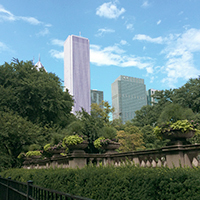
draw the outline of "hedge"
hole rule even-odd
[[[29,180],[33,180],[34,184],[42,187],[56,190],[72,194],[90,198],[98,200],[98,199],[105,200],[128,200],[132,199],[137,200],[172,200],[170,199],[179,200],[200,200],[200,168],[175,168],[171,169],[167,168],[146,168],[138,167],[127,164],[119,167],[110,166],[106,167],[100,166],[102,167],[89,166],[82,169],[59,169],[61,168],[53,169],[11,169],[0,173],[1,176],[6,178],[10,176],[13,179],[21,182],[25,182]]]

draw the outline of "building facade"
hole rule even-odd
[[[150,89],[147,91],[147,105],[152,105],[152,106],[157,103],[158,103],[158,99],[157,99],[151,96],[154,95],[156,91],[158,91],[160,90]]]
[[[100,104],[103,100],[103,91],[93,90],[91,90],[91,104],[94,103]]]
[[[137,78],[126,76],[120,75],[114,82],[111,86],[112,94],[112,105],[115,109],[114,113],[113,114],[113,119],[116,119],[121,118],[123,123],[134,118],[135,116],[135,111],[140,110],[142,106],[147,105],[146,87],[144,83],[144,79]]]
[[[72,113],[76,114],[76,111],[81,111],[82,107],[86,112],[90,113],[91,98],[90,97],[90,62],[89,39],[78,36],[70,35],[66,40],[64,44],[64,87],[68,89],[70,94],[73,96],[74,101],[74,105],[72,109]]]

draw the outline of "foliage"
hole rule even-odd
[[[29,151],[26,153],[26,157],[39,156],[41,156],[42,155],[40,151]]]
[[[143,139],[142,133],[139,129],[138,127],[134,126],[131,124],[129,124],[125,129],[117,132],[117,138],[119,141],[120,145],[119,149],[121,152],[125,152],[137,150],[145,149]]]
[[[51,143],[49,143],[45,145],[43,149],[45,150],[43,151],[47,151],[52,147]]]
[[[12,112],[6,112],[0,111],[0,147],[1,151],[0,156],[0,162],[4,165],[1,167],[5,168],[9,166],[15,167],[20,165],[19,161],[17,158],[18,155],[26,149],[26,147],[32,144],[41,144],[44,138],[42,134],[44,133],[42,128],[36,125],[35,125],[29,121]],[[9,159],[9,165],[7,162]]]
[[[12,169],[0,173],[1,176],[5,178],[10,177],[14,180],[22,182],[26,182],[29,180],[33,180],[33,184],[46,188],[57,190],[62,192],[98,200],[122,200],[120,199],[149,200],[184,199],[189,199],[196,200],[200,199],[200,168],[176,168],[170,169],[166,167],[158,168],[146,168],[134,166],[126,164],[119,167],[113,166],[103,167],[94,167],[90,166],[82,169],[59,169],[61,168],[53,169]]]
[[[173,103],[169,103],[167,104],[166,104],[162,111],[160,117],[159,115],[158,123],[160,123],[164,122],[169,121],[173,123],[179,120],[183,120],[186,119],[190,120],[194,118],[194,114],[192,110],[188,108],[183,108],[181,105]]]
[[[20,115],[21,117],[26,118],[33,123],[38,123],[43,125],[48,124],[56,124],[62,126],[66,126],[69,122],[71,115],[70,113],[73,103],[72,97],[69,95],[68,91],[63,92],[62,84],[60,80],[56,75],[52,73],[48,73],[43,69],[37,70],[34,66],[31,61],[23,62],[16,59],[9,64],[0,65],[0,75],[1,73],[0,81],[0,110],[6,111],[7,109],[12,110]]]
[[[111,107],[107,101],[102,101],[100,104],[94,103],[91,105],[91,114],[92,116],[100,118],[103,122],[105,126],[107,126],[111,123],[109,122],[110,114],[112,114],[114,112],[114,108],[111,108]]]
[[[193,121],[189,122],[188,120],[179,120],[174,123],[170,122],[162,123],[161,125],[157,126],[154,128],[154,132],[157,137],[161,137],[162,138],[164,134],[173,134],[173,131],[181,131],[184,135],[184,133],[188,133],[190,131],[196,131],[196,129],[198,125],[198,124],[193,123]]]
[[[65,146],[76,145],[82,143],[84,141],[83,137],[76,135],[72,135],[70,136],[66,136],[63,140],[62,146],[63,144],[64,148]]]
[[[102,147],[101,142],[101,141],[105,139],[104,137],[101,137],[97,139],[94,141],[94,144],[95,148],[100,149]]]
[[[143,137],[144,145],[146,148],[147,149],[151,149],[160,148],[164,146],[166,146],[166,145],[168,141],[169,140],[162,140],[158,139],[156,135],[154,134],[153,129],[155,128],[151,127],[153,126],[147,125],[143,127],[139,130],[143,133]]]
[[[101,128],[99,134],[99,136],[106,137],[104,138],[112,139],[116,138],[117,133],[116,135],[117,130],[113,127],[109,127],[105,126],[106,127]]]

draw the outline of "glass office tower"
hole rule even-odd
[[[137,78],[126,76],[120,75],[114,82],[111,86],[112,94],[112,107],[116,108],[115,109],[115,112],[113,114],[113,119],[116,119],[121,118],[123,123],[134,118],[135,116],[135,111],[140,110],[142,106],[147,105],[146,87],[144,83],[144,79]]]

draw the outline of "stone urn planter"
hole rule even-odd
[[[52,154],[52,157],[50,158],[54,158],[61,157],[63,156],[59,154],[66,152],[65,151],[65,148],[62,148],[58,149],[50,149],[46,151],[51,154]]]
[[[115,149],[116,150],[119,149],[120,145],[120,143],[114,142],[111,141],[110,143],[106,145],[102,145],[101,149],[106,150],[107,155],[109,153],[116,153]]]
[[[94,144],[95,148],[105,150],[107,154],[108,153],[114,153],[117,151],[114,151],[120,147],[120,144],[117,142],[110,139],[106,139],[103,137],[101,137],[97,139],[94,142]]]
[[[167,133],[163,134],[163,138],[166,139],[170,139],[170,143],[169,141],[168,145],[179,144],[190,144],[186,139],[192,138],[195,134],[195,131],[191,131],[184,133],[181,131],[175,130],[177,131],[171,131]]]
[[[82,141],[84,142],[74,145],[67,145],[67,147],[68,147],[70,151],[75,152],[84,152],[84,149],[86,149],[89,143],[87,142],[89,141]]]
[[[169,139],[171,141],[166,145],[180,145],[191,144],[185,139],[191,138],[194,136],[197,130],[198,123],[195,124],[193,121],[189,122],[188,120],[179,120],[173,123],[171,122],[164,123],[160,125],[155,127],[154,130],[155,135],[159,138]]]

